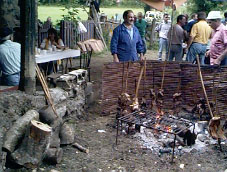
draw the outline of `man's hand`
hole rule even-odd
[[[205,57],[209,57],[210,54],[210,50],[205,53]]]
[[[144,60],[144,56],[142,52],[140,55],[140,59],[141,61]]]
[[[119,60],[117,54],[113,54],[113,62],[119,62]]]
[[[220,65],[221,63],[220,58],[217,58],[214,62],[215,65]]]

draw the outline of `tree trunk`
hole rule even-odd
[[[49,141],[52,129],[49,126],[38,121],[32,120],[31,125],[27,133],[25,138],[19,148],[14,152],[11,155],[14,161],[18,164],[26,167],[27,168],[37,168],[39,165],[44,155],[45,149],[46,151],[49,145]]]

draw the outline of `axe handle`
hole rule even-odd
[[[206,100],[210,113],[210,114],[213,119],[214,116],[211,109],[207,94],[205,88],[202,75],[200,67],[200,61],[198,55],[197,57],[197,61],[199,74],[202,86],[203,90]]]
[[[140,85],[141,80],[143,75],[144,70],[144,66],[142,66],[141,69],[138,81],[136,88],[135,97],[135,101],[138,97],[138,93]]]

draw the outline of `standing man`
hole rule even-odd
[[[19,85],[20,77],[21,56],[21,45],[18,43],[12,42],[12,33],[13,33],[11,29],[7,27],[5,27],[0,29],[0,72],[2,72],[2,76],[0,78],[1,85],[11,86],[15,86]]]
[[[141,38],[143,42],[144,48],[144,55],[146,52],[146,48],[147,50],[145,37],[146,31],[147,23],[145,19],[143,19],[143,15],[140,11],[137,16],[137,21],[136,19],[135,25],[139,31]]]
[[[166,55],[165,59],[166,58],[167,60],[168,52],[168,33],[171,26],[168,22],[169,17],[168,14],[164,14],[163,19],[163,23],[160,24],[156,30],[159,34],[159,49],[158,60],[160,60],[161,62],[162,58],[162,53],[163,49],[165,49]]]
[[[143,58],[144,48],[142,40],[138,30],[134,25],[134,15],[133,11],[129,10],[128,10],[123,13],[123,17],[124,21],[123,24],[120,25],[114,29],[110,47],[111,48],[111,52],[113,56],[113,60],[114,62],[125,61],[135,61],[139,60],[138,54],[140,54],[140,60],[141,60],[145,59]]]
[[[169,61],[173,61],[174,57],[175,59],[175,61],[182,61],[183,49],[182,45],[186,37],[187,33],[187,32],[183,30],[182,26],[184,26],[186,21],[186,17],[183,15],[179,15],[177,18],[177,23],[173,26],[173,30],[171,32],[171,28],[170,31],[168,33],[168,38],[170,42],[171,40],[171,46],[169,51],[170,51]],[[171,33],[172,35],[172,41],[171,38]]]
[[[188,42],[187,47],[188,51],[186,60],[190,62],[196,61],[196,57],[197,55],[199,56],[201,65],[204,65],[205,55],[208,41],[211,36],[211,33],[212,31],[210,27],[206,21],[206,13],[204,12],[199,12],[198,15],[198,21],[197,23],[193,25]]]
[[[191,30],[193,25],[197,22],[198,16],[196,13],[193,13],[191,16],[191,18],[188,22],[186,27],[186,31],[190,34]]]
[[[221,18],[220,11],[212,11],[210,12],[209,13],[207,19],[210,26],[213,30],[212,37],[210,44],[210,49],[207,53],[210,57],[210,64],[212,65],[216,64],[227,65],[227,27],[222,24],[221,22]]]

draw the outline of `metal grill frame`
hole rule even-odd
[[[175,150],[176,141],[176,137],[177,135],[185,130],[189,129],[190,127],[194,126],[193,130],[193,134],[194,132],[195,124],[192,122],[188,120],[176,117],[167,113],[166,113],[160,117],[160,119],[157,118],[158,114],[156,112],[149,110],[143,109],[139,111],[136,111],[127,115],[117,118],[117,127],[116,142],[116,146],[118,143],[119,123],[121,123],[121,132],[122,130],[122,123],[133,124],[137,125],[141,127],[142,126],[146,128],[174,135],[174,143],[172,153],[172,157],[171,162],[173,162]],[[171,125],[175,125],[177,129],[173,129],[173,131],[169,131],[165,130],[166,128],[170,126]],[[153,127],[157,122],[160,126],[160,128]],[[141,113],[145,114],[146,115],[138,114]]]

